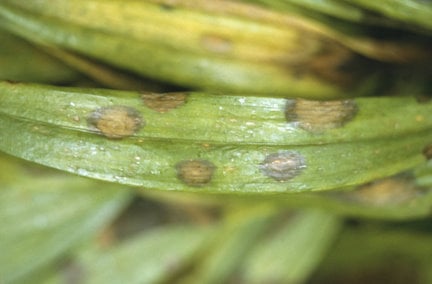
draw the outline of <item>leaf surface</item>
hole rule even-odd
[[[1,150],[28,160],[85,176],[132,185],[168,190],[211,192],[290,192],[326,190],[356,185],[395,174],[421,164],[426,160],[422,152],[432,139],[431,104],[420,104],[411,98],[373,98],[355,99],[359,111],[350,121],[330,129],[313,119],[306,123],[313,126],[311,131],[300,126],[303,121],[286,122],[283,106],[287,103],[285,99],[250,98],[225,95],[212,97],[201,93],[189,93],[184,105],[164,113],[160,113],[146,106],[138,93],[103,90],[58,88],[35,85],[1,83],[0,88],[0,129],[2,136],[0,143]],[[304,109],[301,115],[306,119],[310,116],[322,115],[323,105]],[[119,124],[122,131],[133,131],[129,133],[118,132]],[[139,125],[127,126],[126,122]],[[114,111],[107,116],[106,110]],[[201,167],[209,164],[206,171]]]

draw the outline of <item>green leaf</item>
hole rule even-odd
[[[68,82],[72,81],[78,78],[78,74],[56,59],[51,57],[42,51],[32,46],[27,42],[0,29],[0,42],[2,43],[0,46],[0,80],[8,80],[34,82],[45,83]]]
[[[94,235],[98,230],[111,221],[123,207],[127,204],[129,193],[125,190],[120,191],[117,186],[109,185],[82,178],[60,174],[52,175],[28,174],[29,169],[22,169],[14,177],[14,181],[5,182],[0,180],[2,184],[0,192],[0,270],[1,280],[5,283],[11,283],[28,276],[37,270],[46,266],[75,246]],[[5,159],[1,159],[0,164],[14,166],[14,164]]]
[[[259,242],[257,244],[246,260],[242,271],[244,283],[303,283],[310,275],[326,254],[336,235],[340,226],[338,218],[319,211],[300,211],[286,223],[278,227],[270,236]]]
[[[432,18],[432,5],[430,1],[412,0],[390,0],[374,1],[356,0],[352,1],[350,0],[349,2],[374,11],[382,14],[390,18],[405,22],[409,25],[413,25],[421,27],[427,29],[429,32],[432,31],[432,23],[430,19]]]
[[[180,283],[226,283],[248,255],[261,236],[267,229],[278,212],[273,206],[264,205],[260,204],[255,206],[235,206],[229,207],[223,220],[217,230],[209,241],[209,245],[201,252],[201,258],[195,268],[195,272],[183,279]]]
[[[278,12],[282,11],[288,14],[300,15],[312,22],[320,32],[359,53],[365,56],[376,60],[401,64],[416,62],[421,63],[431,61],[430,51],[430,43],[431,27],[429,19],[432,11],[432,5],[423,1],[411,0],[407,1],[401,0],[372,1],[320,0],[243,0],[247,2],[257,3]]]
[[[410,270],[414,269],[413,277],[419,277],[423,269],[430,268],[430,256],[432,255],[430,221],[426,219],[421,222],[392,223],[361,223],[357,226],[348,226],[345,228],[330,252],[322,263],[317,275],[317,279],[322,279],[329,275],[334,275],[349,276],[354,274],[380,271],[380,267],[384,267],[390,273],[388,278],[392,281],[398,278],[392,275],[399,275],[395,269]],[[429,267],[423,267],[424,263]],[[429,283],[420,281],[417,283]]]
[[[210,227],[201,227],[189,225],[172,225],[158,228],[143,233],[108,250],[96,249],[85,251],[78,258],[74,260],[74,264],[84,268],[84,279],[85,283],[114,283],[128,283],[132,284],[147,283],[159,283],[169,280],[173,278],[184,269],[188,267],[198,251],[213,231]]]
[[[25,5],[14,1],[3,1],[0,5],[0,25],[12,32],[34,42],[66,49],[80,53],[147,77],[184,86],[208,90],[257,94],[268,96],[300,96],[323,99],[328,98],[343,97],[364,91],[363,87],[368,86],[361,76],[357,77],[354,73],[341,72],[337,69],[352,57],[350,51],[331,43],[307,23],[298,18],[291,18],[283,14],[270,13],[245,4],[231,3],[226,7],[215,5],[205,1],[195,4],[193,8],[179,2],[164,1],[160,3],[152,3],[148,1],[129,1],[127,5],[114,1],[55,1],[27,1]],[[322,71],[324,63],[334,76]],[[325,49],[325,57],[319,52]],[[331,62],[326,58],[330,52]],[[183,29],[184,33],[178,33],[178,29]],[[253,8],[255,13],[247,12]]]
[[[213,96],[201,93],[190,93],[176,108],[160,112],[142,102],[139,93],[89,89],[58,88],[34,85],[0,83],[0,128],[3,138],[0,142],[0,150],[25,159],[81,175],[126,184],[166,190],[210,192],[240,192],[244,193],[318,191],[353,186],[395,174],[424,163],[423,149],[432,139],[431,104],[420,104],[411,98],[365,98],[348,101],[325,103],[297,100],[273,99],[224,95]],[[296,108],[292,109],[292,103],[298,104]],[[294,120],[284,118],[292,115]]]

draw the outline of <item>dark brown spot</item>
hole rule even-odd
[[[423,154],[426,158],[427,160],[431,160],[432,158],[432,144],[430,144],[426,146],[423,150]]]
[[[88,123],[92,126],[99,130],[103,135],[109,138],[122,138],[127,137],[132,135],[142,128],[145,124],[145,123],[139,112],[133,108],[125,106],[111,106],[99,108],[92,112],[88,118]]]
[[[158,112],[163,113],[167,112],[178,107],[183,105],[186,101],[187,95],[186,93],[171,93],[161,94],[149,93],[147,94],[143,94],[142,97],[144,104],[149,108]]]
[[[188,160],[179,162],[176,166],[177,173],[177,177],[181,180],[187,185],[192,186],[198,187],[203,186],[207,184],[211,181],[213,174],[216,168],[211,162],[204,160],[198,159],[193,160]]]
[[[352,100],[319,101],[300,99],[296,100],[287,100],[285,111],[285,116],[288,122],[297,122],[299,127],[310,132],[322,132],[329,129],[341,127],[346,123],[353,119],[357,112],[357,104]]]
[[[201,39],[201,43],[204,48],[212,52],[219,53],[226,53],[232,50],[232,44],[231,40],[225,38],[219,35],[215,35],[207,34],[208,35],[203,35]]]
[[[300,174],[300,173],[306,166],[304,157],[299,153],[295,151],[286,151],[282,152],[274,153],[268,155],[260,165],[260,168],[264,175],[268,176],[278,181],[286,181],[291,179]]]

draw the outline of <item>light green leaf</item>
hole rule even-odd
[[[209,192],[290,192],[326,190],[357,185],[398,173],[424,163],[423,149],[432,139],[431,104],[420,104],[411,98],[367,98],[331,103],[250,97],[241,97],[226,95],[212,96],[201,93],[191,93],[175,108],[161,113],[145,104],[138,93],[103,90],[60,88],[33,85],[0,83],[0,128],[3,138],[0,142],[0,150],[28,160],[85,176],[154,189]],[[286,122],[287,115],[297,116],[293,121]],[[316,119],[328,114],[328,109],[332,110],[324,120]],[[291,109],[291,103],[298,104],[298,109]],[[279,159],[287,163],[280,165]]]
[[[278,211],[272,206],[264,205],[260,204],[255,206],[236,206],[228,207],[225,217],[210,241],[209,246],[201,252],[201,259],[195,268],[195,272],[183,279],[180,283],[190,284],[197,283],[204,283],[211,284],[226,283],[241,264],[248,256],[253,247],[277,215]]]
[[[92,236],[101,228],[113,219],[122,208],[127,204],[129,193],[123,190],[119,190],[117,186],[109,185],[77,177],[67,176],[61,174],[36,176],[27,174],[23,168],[19,175],[15,176],[14,182],[4,182],[0,180],[2,184],[0,192],[0,276],[3,283],[12,283],[24,277],[47,265],[78,244]],[[11,164],[3,158],[0,162],[3,165]]]
[[[99,284],[120,283],[138,284],[143,283],[160,283],[163,281],[167,281],[186,268],[195,257],[197,252],[203,245],[213,231],[211,228],[188,225],[174,225],[157,228],[143,233],[108,250],[100,250],[87,251],[75,260],[76,264],[85,269],[84,277],[85,283]]]
[[[267,238],[257,243],[253,251],[249,254],[242,271],[244,283],[303,283],[310,275],[326,254],[336,235],[340,226],[338,218],[319,211],[300,211],[285,224],[278,227],[276,232],[274,232]]]

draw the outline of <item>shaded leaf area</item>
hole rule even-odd
[[[430,244],[432,239],[431,230],[431,224],[429,218],[418,222],[402,223],[372,223],[360,222],[360,224],[347,226],[330,252],[312,278],[311,283],[416,283],[430,283],[430,272],[431,264],[430,257],[432,253]]]
[[[349,1],[343,0],[305,0],[307,1],[293,0],[270,1],[262,0],[243,0],[246,2],[255,2],[288,11],[323,20],[326,19],[324,15],[332,16],[336,19],[342,19],[348,22],[353,22],[361,25],[367,26],[400,28],[402,30],[407,29],[411,29],[415,32],[423,32],[432,30],[432,26],[429,19],[432,15],[432,6],[429,1],[410,0],[406,1],[400,0],[388,0],[375,2],[360,0]]]
[[[357,185],[394,174],[421,164],[425,161],[423,149],[432,139],[430,111],[432,104],[419,104],[411,98],[368,98],[354,100],[358,107],[358,114],[344,125],[334,124],[333,129],[327,129],[314,120],[314,116],[323,114],[315,108],[301,110],[298,121],[284,122],[285,113],[283,106],[286,100],[222,96],[207,97],[199,93],[190,93],[184,106],[162,113],[153,110],[141,102],[138,93],[121,92],[105,90],[56,88],[34,85],[1,83],[0,103],[6,107],[0,110],[0,128],[4,136],[0,144],[0,150],[39,163],[85,176],[155,189],[209,192],[289,192],[326,190]],[[211,163],[213,170],[206,173],[197,161]],[[183,161],[195,161],[195,166],[179,170]],[[268,157],[282,157],[286,163],[279,165],[279,159],[273,160]],[[245,115],[237,115],[245,102]],[[301,123],[315,128],[302,129]]]
[[[231,2],[225,3],[229,8],[213,11],[218,6],[204,1],[192,9],[189,3],[162,1],[139,1],[131,1],[127,6],[113,1],[55,2],[27,1],[25,5],[11,1],[2,1],[0,12],[3,27],[16,34],[38,44],[58,47],[77,52],[134,72],[143,76],[191,88],[238,93],[260,94],[266,96],[297,96],[322,99],[364,94],[374,90],[376,83],[375,72],[356,72],[363,69],[356,65],[351,72],[344,71],[351,60],[357,58],[354,54],[321,34],[318,30],[299,18],[262,10],[255,6]],[[178,29],[183,29],[184,33],[178,33]],[[163,9],[167,4],[171,9]]]
[[[90,180],[58,173],[51,175],[30,167],[23,167],[7,158],[1,155],[0,166],[5,174],[0,177],[1,188],[0,193],[0,222],[1,226],[0,235],[0,278],[3,283],[15,283],[29,276],[50,264],[85,240],[95,235],[103,226],[112,221],[128,202],[129,192],[124,190],[120,191],[117,186],[97,182]]]
[[[51,83],[65,83],[77,80],[80,76],[75,71],[69,68],[59,60],[53,58],[44,52],[36,48],[29,43],[15,36],[11,35],[0,29],[0,42],[2,43],[0,46],[0,80],[9,80],[30,82]]]
[[[372,2],[368,1],[323,0],[318,1],[314,0],[301,1],[297,0],[243,0],[243,2],[252,2],[276,11],[282,11],[302,16],[311,20],[318,25],[321,32],[365,56],[386,62],[409,64],[413,62],[424,63],[424,60],[430,62],[431,29],[430,18],[432,14],[432,5],[427,1],[412,0],[408,1],[393,0]]]
[[[415,29],[414,26],[421,27],[428,30],[430,33],[432,30],[432,24],[430,20],[432,16],[432,5],[430,1],[412,0],[393,0],[375,1],[377,2],[361,0],[348,1],[344,0],[343,2],[350,2],[364,8],[368,10],[374,11],[384,15],[390,18],[406,23],[408,27],[412,27],[412,29]]]

